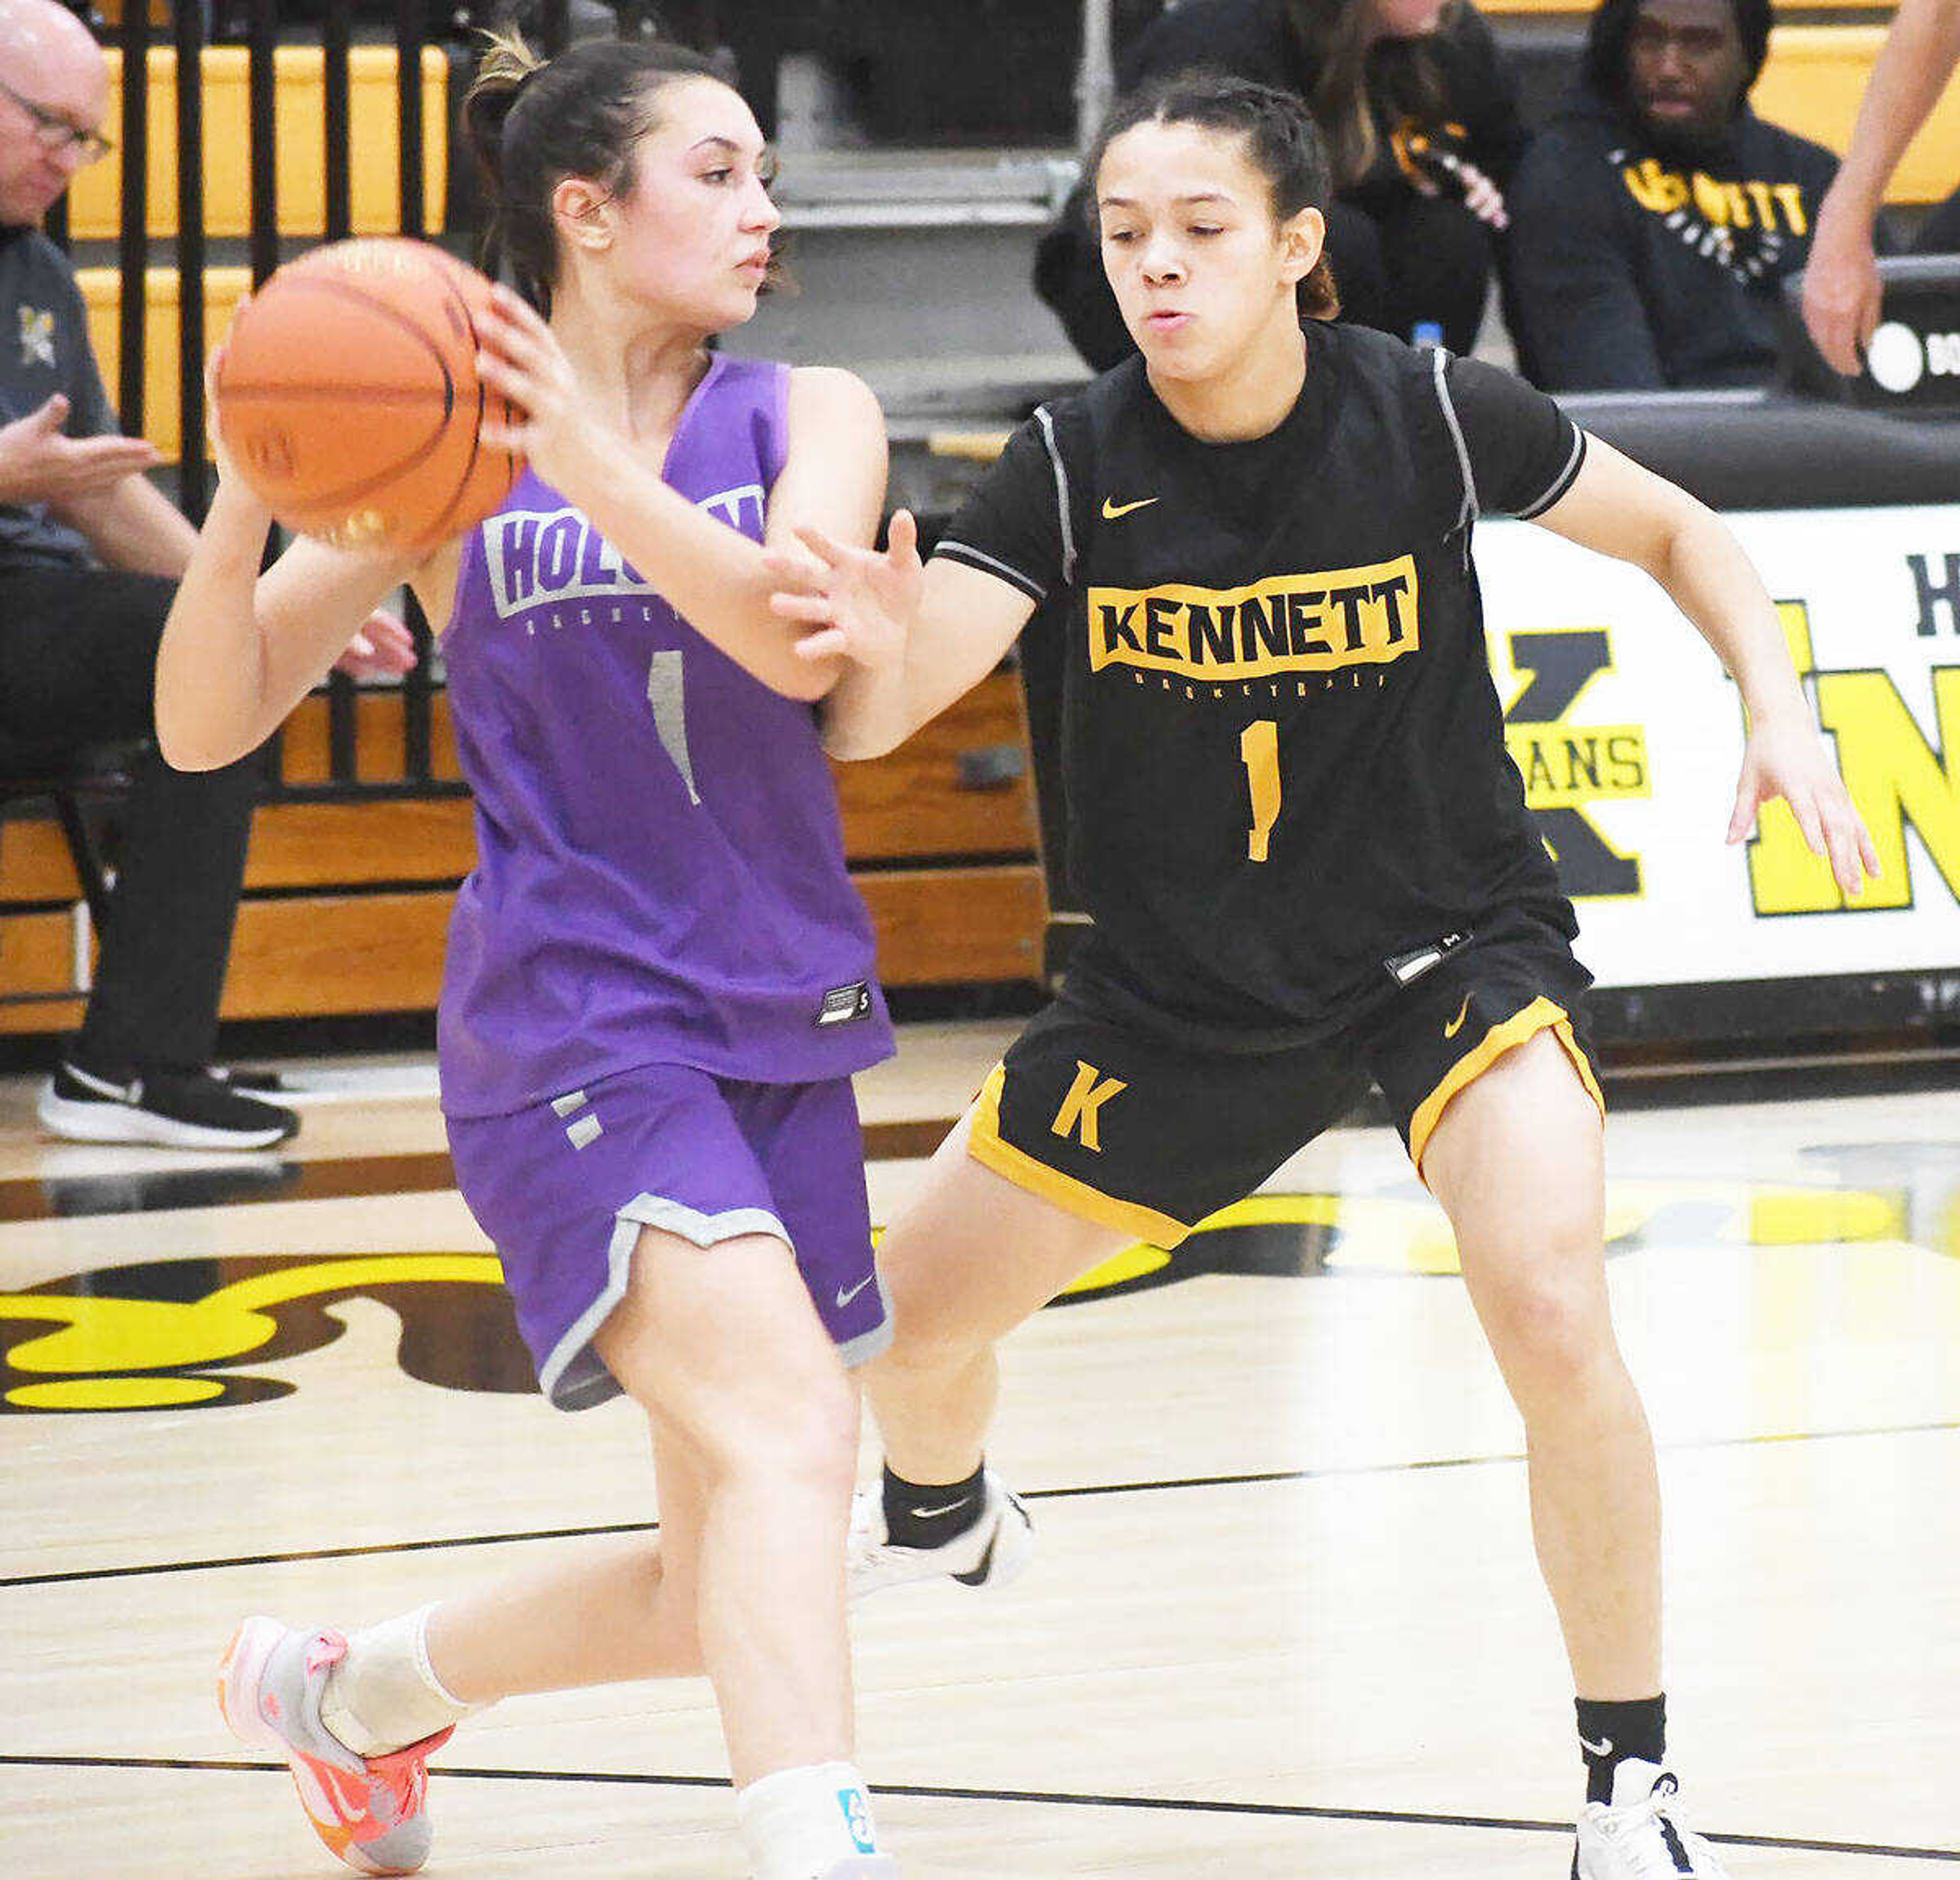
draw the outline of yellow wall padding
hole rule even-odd
[[[1772,33],[1770,57],[1752,99],[1758,115],[1841,152],[1847,149],[1867,80],[1884,39],[1885,28],[1877,26],[1779,26]],[[1907,151],[1887,191],[1888,202],[1921,205],[1943,200],[1960,185],[1960,84],[1949,84],[1920,132]]]
[[[282,233],[299,237],[323,234],[324,52],[317,46],[280,46],[275,53],[278,220]],[[358,46],[352,52],[349,69],[352,222],[356,233],[395,232],[399,224],[396,54],[391,46]],[[215,238],[248,234],[251,208],[247,51],[243,47],[209,47],[203,52],[204,231]],[[148,219],[151,234],[167,239],[177,233],[176,56],[173,47],[149,52]],[[425,218],[430,231],[441,231],[446,205],[447,59],[439,48],[425,47],[422,56]],[[119,233],[120,157],[114,154],[78,175],[70,194],[71,234],[79,240],[113,239]],[[112,136],[120,135],[120,54],[108,49],[112,99],[105,126]]]
[[[177,462],[181,447],[181,418],[179,396],[179,333],[180,277],[175,269],[158,267],[148,269],[145,362],[145,434],[168,462]],[[116,401],[119,368],[119,272],[110,268],[89,268],[78,271],[78,282],[86,304],[91,339],[112,404]],[[205,278],[206,344],[214,347],[228,332],[238,304],[251,288],[250,269],[230,267],[208,269]]]

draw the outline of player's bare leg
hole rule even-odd
[[[950,1574],[971,1585],[1004,1585],[1026,1563],[1031,1552],[1030,1523],[1021,1504],[984,1468],[984,1448],[998,1395],[998,1341],[1080,1276],[1122,1248],[1129,1237],[1081,1218],[1015,1185],[968,1155],[970,1113],[939,1147],[918,1194],[896,1214],[880,1246],[879,1262],[892,1305],[894,1343],[863,1375],[887,1462],[883,1486],[860,1497],[853,1525],[851,1588],[854,1596],[905,1580]]]
[[[1602,1131],[1597,1109],[1558,1037],[1543,1031],[1507,1055],[1452,1099],[1428,1141],[1422,1173],[1452,1220],[1469,1294],[1526,1429],[1532,1525],[1538,1557],[1558,1615],[1574,1678],[1589,1784],[1576,1859],[1580,1880],[1613,1880],[1653,1871],[1719,1878],[1721,1870],[1707,1844],[1681,1827],[1669,1810],[1675,1779],[1664,1770],[1659,1493],[1653,1436],[1612,1328],[1604,1260]]]
[[[1660,1513],[1653,1438],[1612,1327],[1604,1262],[1602,1134],[1599,1112],[1555,1035],[1545,1031],[1511,1051],[1459,1093],[1446,1109],[1427,1144],[1422,1172],[1453,1224],[1469,1294],[1526,1428],[1535,1541],[1580,1690],[1605,1700],[1649,1697],[1660,1689]]]

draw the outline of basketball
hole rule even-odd
[[[289,530],[364,552],[427,552],[495,511],[508,493],[520,467],[512,453],[482,447],[478,432],[486,413],[504,418],[511,408],[479,380],[472,313],[487,305],[492,284],[481,274],[431,244],[403,239],[367,239],[329,244],[280,268],[239,312],[213,383],[221,436],[236,472]]]

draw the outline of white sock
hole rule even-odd
[[[461,1720],[477,1707],[460,1700],[443,1684],[428,1658],[426,1629],[433,1604],[350,1636],[347,1655],[329,1673],[321,1705],[321,1719],[332,1734],[359,1755],[374,1758],[417,1742]]]
[[[775,1772],[745,1786],[736,1796],[738,1818],[752,1880],[822,1880],[838,1862],[880,1852],[868,1793],[856,1767],[849,1763],[832,1763]]]

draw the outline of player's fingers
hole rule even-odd
[[[1754,825],[1761,795],[1753,771],[1746,768],[1739,782],[1726,836],[1726,841],[1732,845],[1742,841]]]
[[[918,530],[915,517],[908,509],[901,508],[894,514],[888,533],[888,551],[895,559],[902,561],[908,556],[916,557],[918,544]]]
[[[548,334],[549,327],[542,315],[521,295],[508,285],[499,283],[493,287],[490,303],[495,312],[507,322],[536,334]]]
[[[845,549],[814,525],[797,524],[795,533],[797,537],[827,568],[834,569],[844,565],[848,558]]]
[[[1825,832],[1816,805],[1809,790],[1801,788],[1793,792],[1783,792],[1784,799],[1795,817],[1808,847],[1818,857],[1828,858],[1829,850]]]
[[[848,657],[849,649],[847,635],[840,629],[832,627],[802,637],[796,641],[793,650],[798,657],[813,663],[834,657]]]
[[[491,449],[511,452],[520,455],[529,454],[529,425],[510,425],[486,418],[479,428],[479,441]]]
[[[777,591],[800,593],[814,592],[824,581],[828,571],[814,556],[800,549],[778,546],[765,548],[763,558],[764,571]]]
[[[777,617],[787,620],[818,624],[830,624],[835,618],[831,600],[821,595],[778,592],[771,596],[770,609]]]
[[[57,393],[52,395],[29,417],[29,424],[44,433],[50,433],[59,429],[65,421],[70,409],[69,399],[63,394]]]

